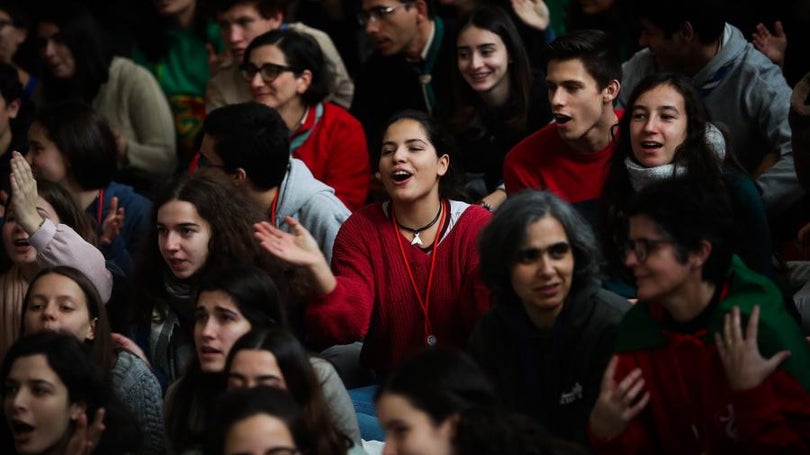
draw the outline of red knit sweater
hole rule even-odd
[[[382,373],[390,371],[409,355],[425,347],[424,317],[408,274],[396,236],[401,234],[395,230],[381,204],[372,204],[356,212],[342,226],[336,238],[333,253],[332,267],[337,278],[337,286],[330,294],[317,298],[307,309],[307,329],[312,338],[318,342],[343,344],[365,338],[360,361]],[[475,242],[479,232],[492,215],[481,207],[454,202],[452,206],[451,226],[446,229],[438,247],[428,312],[433,331],[440,346],[466,347],[468,337],[479,318],[491,305],[491,296],[479,278],[479,258]],[[403,237],[403,246],[421,294],[426,288],[432,257]]]
[[[300,159],[306,164],[315,178],[334,188],[336,196],[352,211],[362,207],[365,203],[371,178],[370,167],[365,134],[361,123],[344,109],[331,103],[325,102],[322,117],[315,124],[316,110],[314,106],[310,108],[303,123],[293,136],[291,140],[311,129],[311,133],[301,145],[293,151],[293,157]]]

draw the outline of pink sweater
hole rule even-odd
[[[409,355],[425,347],[424,316],[412,285],[397,240],[398,231],[393,228],[385,206],[374,204],[357,211],[342,226],[337,236],[333,252],[332,267],[337,278],[337,287],[329,294],[317,298],[307,309],[308,332],[316,342],[343,344],[365,338],[360,361],[380,372],[390,371]],[[428,313],[439,346],[466,347],[468,337],[479,318],[490,306],[492,297],[479,278],[479,259],[476,243],[479,231],[491,217],[490,213],[480,207],[452,201],[450,223],[438,246]],[[414,278],[422,294],[426,288],[432,257],[403,238],[403,246],[413,271]]]

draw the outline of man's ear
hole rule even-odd
[[[15,99],[15,100],[7,104],[6,110],[7,110],[9,117],[9,118],[13,119],[17,117],[21,104],[21,100],[19,99]]]
[[[233,174],[232,173],[232,178],[236,186],[240,187],[247,184],[247,176],[246,171],[242,168],[237,168]]]
[[[696,39],[694,29],[692,25],[689,21],[684,21],[681,25],[676,33],[684,42],[689,43]]]
[[[689,261],[693,267],[698,268],[702,268],[710,256],[712,250],[712,246],[710,242],[706,240],[702,240],[698,249],[689,253]]]
[[[271,30],[275,30],[279,28],[283,25],[284,21],[284,12],[280,10],[274,13],[269,17],[267,19],[270,23]]]
[[[603,102],[606,104],[612,103],[617,97],[620,91],[621,85],[619,81],[614,79],[609,82],[602,92],[603,96]]]
[[[420,20],[427,20],[429,17],[428,7],[425,0],[417,0],[413,3],[413,7],[416,8]]]

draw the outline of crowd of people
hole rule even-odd
[[[810,453],[810,171],[810,72],[797,53],[810,20],[810,1],[798,0],[768,10],[751,2],[735,11],[722,0],[663,2],[627,0],[151,0],[0,0],[0,299],[1,451],[25,455],[188,454],[364,455]]]

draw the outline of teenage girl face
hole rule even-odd
[[[6,209],[5,223],[2,228],[3,243],[8,257],[11,262],[17,265],[35,264],[37,253],[33,246],[28,242],[28,234],[17,224],[15,215],[10,204]],[[52,205],[40,196],[38,198],[36,210],[42,218],[50,220],[55,224],[59,223],[60,219]]]
[[[195,206],[190,202],[178,200],[172,200],[159,207],[157,215],[158,245],[163,258],[172,274],[179,279],[186,279],[191,277],[203,268],[208,257],[208,245],[212,235],[209,223],[200,216]]]
[[[68,390],[57,374],[49,365],[44,354],[36,354],[29,356],[21,357],[14,361],[4,384],[3,405],[5,417],[13,436],[16,452],[22,454],[40,454],[61,453],[71,434],[72,425],[85,410],[85,405],[78,403],[70,403]]]
[[[31,166],[35,179],[42,179],[56,183],[61,183],[66,180],[68,173],[68,166],[64,156],[53,141],[49,137],[48,132],[40,123],[34,122],[28,130],[29,152],[25,155],[26,160]]]
[[[685,140],[687,133],[687,117],[683,97],[675,88],[668,84],[661,84],[641,94],[634,103],[631,111],[630,132],[633,155],[640,164],[646,167],[654,167],[672,163],[678,148]]]
[[[503,88],[508,88],[509,64],[509,54],[503,41],[499,35],[488,30],[471,25],[464,28],[457,38],[457,64],[460,73],[473,90],[482,94]]]
[[[376,408],[380,423],[385,433],[384,455],[453,455],[452,440],[454,436],[455,428],[454,418],[450,417],[443,422],[434,422],[428,414],[413,406],[407,398],[401,395],[393,393],[384,394],[378,401]]]
[[[194,340],[202,372],[217,373],[224,371],[226,359],[234,343],[243,335],[250,331],[252,324],[244,317],[236,303],[230,295],[222,291],[205,291],[200,293],[195,310]]]
[[[244,349],[236,353],[233,358],[228,374],[228,388],[234,388],[245,387],[249,388],[264,385],[286,390],[287,386],[284,376],[278,363],[277,359],[273,353],[267,350],[253,349]]]
[[[290,430],[282,420],[268,414],[257,414],[237,422],[230,427],[226,434],[224,451],[225,455],[265,455],[269,454],[280,455],[293,455],[298,452]]]
[[[95,318],[91,318],[86,295],[77,283],[66,276],[56,273],[51,273],[40,277],[30,286],[26,308],[23,316],[25,333],[30,334],[45,331],[63,332],[74,336],[81,341],[94,339],[96,323]]]
[[[65,44],[61,35],[59,27],[55,24],[50,22],[41,22],[38,27],[37,35],[42,44],[41,51],[41,55],[52,76],[58,79],[67,79],[73,77],[76,71],[76,64],[74,56],[70,48]]]
[[[445,154],[438,157],[437,152],[420,122],[412,119],[404,118],[393,123],[387,128],[384,134],[381,154],[379,162],[379,174],[388,194],[395,202],[414,202],[431,197],[438,198],[439,180],[447,172],[449,165],[449,156]]]

